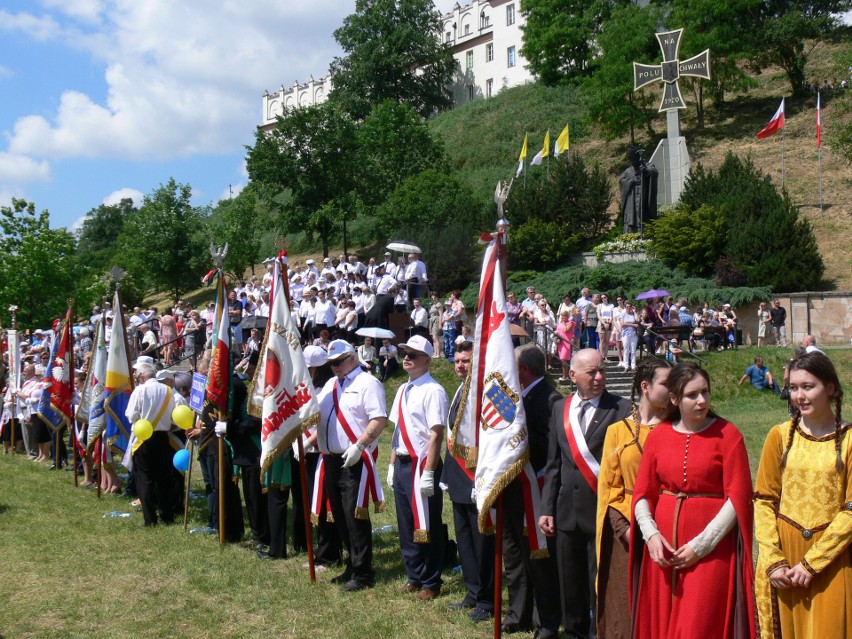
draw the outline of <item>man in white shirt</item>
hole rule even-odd
[[[417,254],[411,252],[408,256],[408,263],[405,269],[405,277],[407,297],[410,303],[416,297],[421,297],[421,286],[427,283],[428,279],[424,262],[419,259]]]
[[[378,282],[375,291],[377,297],[387,295],[392,288],[396,285],[396,280],[392,275],[388,274],[383,264],[378,266],[377,273]]]
[[[381,266],[383,265],[385,269],[385,273],[393,277],[395,274],[395,270],[396,266],[392,259],[392,255],[390,251],[386,251],[384,254],[384,261],[379,265]]]
[[[442,469],[441,450],[446,424],[448,398],[444,388],[428,374],[434,348],[428,339],[417,335],[398,347],[403,356],[403,369],[408,373],[409,381],[398,389],[389,417],[396,425],[387,482],[394,492],[400,543],[407,581],[399,590],[405,593],[415,593],[419,600],[432,600],[440,595],[444,545],[441,515],[444,493],[435,478],[436,473],[440,478]]]
[[[145,526],[158,525],[158,511],[163,522],[167,524],[174,522],[174,476],[172,470],[172,450],[168,440],[171,427],[171,418],[174,402],[171,389],[155,380],[156,370],[153,364],[145,360],[134,365],[134,376],[138,384],[130,396],[125,413],[132,425],[143,418],[153,425],[153,433],[147,440],[138,440],[134,435],[129,443],[136,485],[142,509]]]
[[[331,258],[325,257],[323,260],[323,267],[320,273],[320,277],[324,277],[328,278],[329,273],[335,277],[337,272],[331,263]]]
[[[410,316],[412,330],[410,334],[428,336],[429,319],[427,310],[423,307],[419,298],[413,298],[413,305]]]
[[[368,477],[376,478],[375,457],[379,437],[387,422],[386,403],[384,388],[378,379],[362,370],[353,346],[344,340],[334,340],[328,346],[328,361],[335,376],[330,379],[319,393],[320,417],[318,428],[318,446],[323,455],[325,470],[325,493],[330,503],[335,526],[348,552],[345,572],[331,580],[348,592],[373,587],[375,580],[373,565],[372,530],[368,509],[361,506],[366,496]]]

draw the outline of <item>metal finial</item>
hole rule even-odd
[[[117,266],[114,266],[109,272],[109,274],[116,283],[116,284],[120,284],[125,275],[126,274],[124,270]]]
[[[223,269],[223,265],[224,259],[227,255],[228,251],[228,246],[227,242],[224,246],[216,247],[212,242],[210,245],[210,253],[219,269]]]

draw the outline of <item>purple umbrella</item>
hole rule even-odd
[[[670,293],[663,289],[651,289],[651,290],[641,293],[635,299],[640,300],[658,298],[666,297],[670,295]]]

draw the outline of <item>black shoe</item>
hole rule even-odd
[[[558,639],[559,636],[558,631],[551,630],[543,628],[538,628],[533,636],[533,639]]]
[[[341,585],[341,590],[345,592],[353,592],[362,590],[373,587],[373,583],[361,582],[357,581],[353,578]]]
[[[473,609],[475,608],[474,604],[469,603],[465,601],[448,605],[448,610],[460,610]]]
[[[469,618],[473,621],[478,622],[482,622],[490,620],[492,617],[492,613],[481,608],[477,607],[469,614]]]
[[[504,622],[501,626],[502,634],[510,634],[522,632],[526,633],[532,631],[532,626],[529,624],[522,624],[518,622]]]
[[[257,550],[256,553],[257,557],[262,560],[277,560],[284,559],[284,557],[279,557],[270,555],[268,551],[261,550]]]
[[[348,583],[351,579],[351,572],[347,571],[331,579],[331,584],[339,584],[337,585]]]

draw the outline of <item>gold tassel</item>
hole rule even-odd
[[[413,539],[414,542],[420,544],[425,544],[430,543],[430,534],[428,530],[422,529],[414,530]]]
[[[334,523],[334,519],[333,514],[331,510],[327,511],[326,519],[327,523]]]
[[[484,533],[486,526],[486,521],[489,512],[499,496],[508,485],[518,476],[529,459],[529,451],[525,450],[521,457],[512,464],[495,482],[484,499],[483,504],[479,512],[478,523],[480,531]]]
[[[356,519],[365,520],[369,520],[369,508],[356,507],[354,515]]]
[[[317,526],[319,522],[319,517],[315,513],[311,513],[310,518],[313,525]]]
[[[385,500],[378,502],[375,503],[374,508],[375,513],[382,513],[386,511],[387,509],[387,505]]]
[[[532,551],[530,552],[530,558],[534,560],[538,559],[542,559],[550,557],[549,550],[546,548]]]

